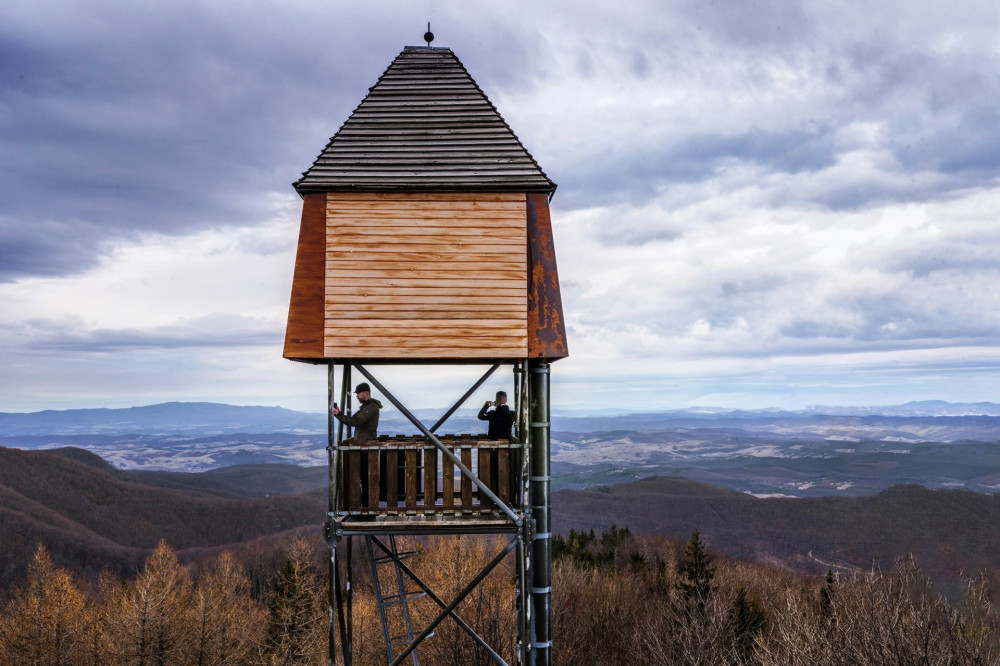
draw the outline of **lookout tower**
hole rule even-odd
[[[550,614],[551,560],[549,521],[549,382],[551,362],[568,355],[548,204],[556,188],[449,48],[405,46],[294,187],[304,200],[284,349],[286,359],[328,365],[330,492],[326,534],[331,556],[330,664],[339,648],[345,665],[352,660],[350,563],[354,544],[361,543],[373,572],[389,663],[418,662],[419,644],[450,616],[500,665],[506,660],[455,613],[455,608],[501,561],[513,557],[517,591],[517,662],[547,665],[551,660]],[[453,601],[441,599],[408,568],[396,547],[397,535],[505,534],[507,544]],[[485,366],[484,375],[432,425],[423,424],[377,377],[378,365],[418,364],[431,372],[453,363]],[[453,413],[502,365],[513,368],[513,433],[510,439],[435,434]],[[334,403],[349,410],[353,372],[362,376],[412,423],[418,434],[357,446],[349,429],[333,417]],[[427,628],[412,627],[407,601],[419,592],[441,606],[441,613]],[[383,585],[387,568],[394,583]]]

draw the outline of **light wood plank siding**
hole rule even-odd
[[[527,355],[527,228],[525,194],[504,193],[376,194],[331,193],[327,196],[325,290],[324,356],[328,358],[439,359],[522,358]]]

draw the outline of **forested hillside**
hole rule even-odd
[[[697,528],[715,546],[733,556],[753,561],[774,562],[801,572],[821,572],[830,567],[864,571],[874,566],[890,568],[898,557],[913,554],[936,583],[950,590],[963,574],[995,571],[1000,563],[1000,496],[957,490],[932,490],[917,486],[897,486],[868,497],[762,498],[685,479],[653,477],[630,483],[579,490],[561,490],[552,495],[552,518],[554,531],[565,534],[571,529],[601,531],[613,524],[626,522],[637,533],[679,538]]]
[[[929,666],[988,666],[1000,660],[999,619],[980,580],[969,580],[952,603],[940,596],[912,559],[904,558],[890,569],[851,574],[799,575],[777,567],[735,561],[711,552],[696,531],[686,543],[658,537],[636,537],[627,529],[612,528],[600,534],[574,532],[554,540],[553,615],[553,663],[585,666],[613,664],[669,664],[673,666],[866,666],[923,663]],[[0,610],[0,666],[40,664],[123,666],[134,664],[237,664],[244,666],[327,664],[327,583],[322,566],[324,545],[315,537],[285,542],[269,570],[251,574],[242,560],[226,552],[184,567],[166,542],[157,546],[128,580],[107,576],[85,591],[76,577],[56,566],[43,548],[34,553],[27,582],[13,590],[11,601]],[[503,537],[403,538],[400,548],[418,552],[409,563],[440,597],[450,600],[503,545]],[[509,558],[454,610],[511,664],[515,653],[513,569]],[[353,662],[361,666],[386,664],[385,648],[366,564],[355,558]],[[417,650],[421,663],[438,666],[466,666],[492,663],[468,635],[447,618]],[[425,596],[410,603],[415,625],[422,628],[440,609]]]
[[[0,587],[7,589],[12,582],[22,580],[27,563],[39,542],[46,547],[57,564],[93,577],[106,569],[118,575],[131,575],[160,540],[166,540],[183,555],[188,549],[222,549],[305,526],[319,526],[326,512],[325,491],[264,497],[270,488],[295,488],[296,480],[308,471],[297,467],[267,483],[267,475],[258,475],[242,492],[233,478],[249,479],[245,471],[235,470],[215,478],[206,475],[126,472],[112,469],[98,457],[81,450],[29,451],[0,448]]]
[[[326,513],[326,469],[279,465],[233,466],[201,473],[149,472],[115,469],[90,452],[71,448],[35,452],[0,447],[0,588],[22,580],[36,544],[43,543],[57,564],[93,579],[105,568],[122,576],[134,571],[160,539],[166,539],[185,562],[209,553],[269,539],[294,528],[318,531]],[[915,486],[900,486],[869,497],[761,498],[693,481],[659,477],[619,485],[553,493],[553,527],[557,533],[594,529],[599,532],[614,524],[628,523],[636,533],[682,538],[696,528],[719,550],[745,560],[776,563],[799,572],[818,573],[828,568],[865,571],[874,564],[890,568],[897,557],[913,554],[941,589],[954,592],[962,573],[995,572],[1000,556],[1000,496],[953,490],[930,490]]]

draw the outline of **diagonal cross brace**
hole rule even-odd
[[[501,364],[501,362],[497,361],[443,416],[430,428],[430,432],[435,432],[489,377],[494,373]]]
[[[502,551],[489,562],[478,575],[463,588],[452,602],[445,607],[439,614],[389,666],[398,666],[417,646],[423,640],[447,617],[452,614],[454,610],[478,585],[506,556],[517,545],[517,539],[511,539]]]
[[[406,566],[398,556],[393,554],[377,537],[372,537],[380,549],[414,582],[418,585],[423,592],[443,609],[447,607],[444,601],[437,596],[413,571]],[[490,656],[499,666],[509,666],[470,625],[461,619],[453,609],[449,614],[455,622],[475,640]]]
[[[441,441],[373,376],[361,365],[355,363],[354,367],[372,383],[382,394],[386,396],[399,411],[437,448],[466,476],[479,488],[480,492],[484,494],[513,521],[515,525],[521,526],[524,521],[505,503],[475,474],[451,451],[441,443]]]

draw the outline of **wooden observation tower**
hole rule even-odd
[[[555,188],[449,48],[405,47],[294,187],[304,200],[284,350],[287,359],[328,365],[330,491],[326,535],[330,548],[330,664],[340,651],[344,664],[352,663],[351,556],[357,543],[369,559],[390,663],[418,662],[418,646],[441,621],[455,621],[499,665],[507,662],[456,613],[455,608],[500,563],[511,558],[516,575],[517,661],[523,664],[550,664],[551,549],[549,511],[549,364],[568,355],[548,205]],[[442,599],[412,572],[396,548],[397,535],[504,534],[507,544],[454,600]],[[484,366],[484,375],[434,424],[424,424],[379,380],[378,365],[419,364],[429,373],[453,363]],[[510,440],[437,434],[450,416],[502,365],[513,368],[513,434]],[[364,379],[410,421],[418,434],[356,445],[350,431],[333,416],[334,403],[350,410],[352,379]],[[440,615],[427,627],[413,627],[407,605],[414,594],[425,594],[440,606]]]

